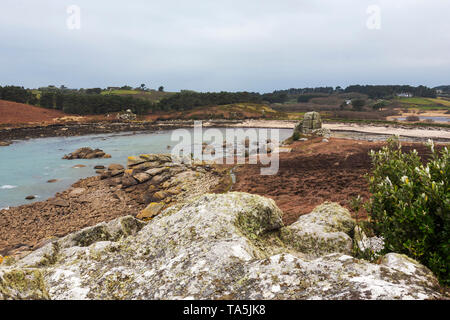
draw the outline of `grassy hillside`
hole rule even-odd
[[[403,108],[412,108],[426,110],[437,110],[441,109],[450,110],[450,101],[442,98],[431,98],[413,97],[411,98],[396,98],[392,100],[392,103],[397,106]]]
[[[176,94],[172,92],[162,92],[154,90],[147,91],[133,90],[124,90],[120,89],[118,90],[114,90],[108,91],[106,90],[101,93],[103,95],[110,95],[108,94],[123,96],[131,96],[148,100],[152,102],[157,102],[163,98],[166,97]]]
[[[156,116],[160,119],[177,119],[196,120],[219,119],[230,119],[234,120],[241,119],[286,119],[290,116],[285,113],[276,111],[264,104],[248,103],[238,103],[234,104],[209,106],[197,107],[189,110],[181,111],[159,112],[148,117],[155,118]]]

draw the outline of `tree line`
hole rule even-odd
[[[423,86],[414,87],[410,86],[389,85],[383,86],[353,85],[344,89],[337,87],[300,88],[296,89],[280,90],[262,94],[254,92],[198,92],[185,90],[162,99],[155,103],[145,99],[137,97],[108,94],[102,95],[103,90],[99,88],[84,89],[76,90],[52,87],[41,91],[36,95],[32,90],[17,86],[10,86],[0,87],[0,99],[12,101],[56,109],[72,114],[102,114],[130,109],[136,114],[144,114],[150,111],[182,111],[201,106],[222,105],[237,103],[283,103],[294,96],[298,98],[298,102],[306,102],[319,95],[345,92],[347,93],[354,92],[364,94],[373,99],[379,99],[392,97],[399,93],[407,92],[420,97],[436,97],[436,90]]]
[[[348,86],[345,90],[346,93],[354,92],[364,94],[366,94],[369,98],[374,99],[391,98],[398,94],[405,93],[410,93],[414,96],[419,97],[423,97],[436,98],[436,90],[429,88],[425,86],[421,86],[415,87],[407,85],[363,85],[365,86],[357,85],[351,85],[353,86]]]
[[[113,112],[117,112],[129,109],[136,114],[145,114],[154,107],[153,103],[144,99],[127,96],[94,94],[90,93],[73,93],[51,92],[42,92],[40,100],[40,106],[50,108],[61,110],[66,113],[83,115],[90,114],[104,114]]]
[[[155,107],[153,103],[147,100],[128,96],[110,95],[101,95],[99,91],[95,88],[81,92],[74,90],[61,90],[57,88],[41,92],[39,96],[33,93],[32,90],[16,86],[0,87],[0,99],[5,100],[33,105],[38,105],[42,107],[60,110],[70,114],[78,114],[82,115],[91,114],[103,114],[113,112],[117,112],[129,109],[138,114],[145,114],[151,109]]]
[[[358,93],[367,95],[371,99],[384,99],[392,98],[398,94],[403,93],[410,93],[414,96],[421,97],[428,97],[432,98],[436,97],[436,88],[429,88],[425,86],[420,86],[416,87],[407,85],[350,85],[344,89],[338,85],[336,88],[330,87],[300,88],[292,88],[285,90],[278,90],[273,92],[273,94],[285,94],[288,96],[293,96],[298,98],[298,102],[306,102],[313,98],[324,94],[328,95],[332,94],[347,93]]]
[[[237,103],[260,103],[267,102],[271,103],[280,102],[280,103],[285,102],[287,98],[286,94],[271,93],[263,94],[252,92],[206,92],[204,93],[184,90],[171,96],[161,99],[156,105],[156,109],[165,111],[172,110],[177,110],[181,111],[191,109],[200,106],[219,105],[223,105]]]
[[[0,99],[3,100],[11,101],[20,103],[24,103],[28,104],[35,105],[38,103],[38,98],[33,94],[31,90],[23,88],[24,87],[14,86],[9,86],[1,87],[0,85]]]

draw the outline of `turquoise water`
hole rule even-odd
[[[150,133],[144,133],[134,134],[130,133],[106,134],[66,137],[42,138],[16,142],[9,146],[0,148],[0,209],[47,199],[66,189],[79,179],[95,175],[94,165],[107,165],[111,163],[119,163],[125,166],[127,157],[147,153],[169,153],[168,146],[174,146],[177,142],[171,141],[172,130]],[[111,159],[71,160],[62,160],[63,156],[82,147],[98,148],[111,155]],[[279,129],[280,141],[288,138],[293,132],[289,129]],[[36,199],[29,201],[24,198],[30,195],[35,195]],[[86,166],[82,168],[72,168],[79,163]],[[58,179],[57,183],[46,183],[51,179]],[[192,133],[193,129],[186,129]],[[224,128],[219,131],[225,132]]]

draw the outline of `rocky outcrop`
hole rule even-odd
[[[99,149],[94,150],[88,147],[82,147],[84,148],[80,148],[75,151],[64,156],[63,159],[71,160],[74,159],[85,159],[104,158],[110,158],[112,157],[108,154]]]
[[[312,133],[313,130],[321,129],[322,127],[322,123],[320,114],[317,112],[306,112],[303,119],[296,127],[294,130],[304,134],[308,134]]]
[[[0,297],[11,299],[29,298],[36,299],[268,299],[427,299],[440,297],[437,280],[427,268],[403,255],[391,253],[381,258],[378,264],[353,258],[348,251],[351,231],[355,224],[344,209],[335,204],[327,203],[315,209],[309,218],[302,218],[293,226],[283,227],[282,213],[272,200],[255,195],[234,192],[223,194],[206,194],[168,208],[146,224],[129,216],[91,227],[52,242],[14,263],[0,267]],[[317,243],[299,243],[316,237]]]
[[[217,185],[222,174],[213,167],[211,163],[203,161],[190,161],[190,159],[174,159],[171,154],[142,154],[144,155],[128,157],[126,169],[120,165],[114,164],[109,166],[107,170],[101,173],[101,178],[106,179],[110,178],[110,184],[124,190],[132,192],[134,187],[147,188],[142,194],[142,202],[148,206],[137,215],[138,218],[146,220],[150,219],[157,215],[165,208],[179,201],[184,201],[190,198],[206,192]]]
[[[310,214],[300,216],[296,223],[281,229],[281,239],[289,246],[307,255],[312,258],[316,258],[330,253],[337,252],[349,255],[352,253],[353,242],[351,237],[349,236],[353,231],[355,227],[355,221],[351,216],[349,211],[335,203],[327,202],[315,208]]]
[[[136,114],[133,113],[131,109],[127,109],[129,110],[119,112],[116,117],[119,120],[125,120],[127,121],[136,120],[137,118]]]
[[[319,136],[325,138],[323,142],[329,142],[325,140],[331,137],[331,131],[326,128],[322,128],[322,122],[320,114],[317,112],[309,112],[304,114],[304,118],[298,123],[294,129],[294,133],[292,137],[286,141],[288,143],[293,142],[289,140],[298,140],[305,141],[310,137]]]
[[[2,236],[0,240],[0,255],[16,256],[26,254],[31,250],[35,250],[42,240],[55,236],[61,237],[87,226],[92,226],[103,221],[108,221],[122,216],[131,215],[147,220],[158,214],[164,209],[178,202],[209,192],[223,192],[228,190],[230,182],[226,179],[230,176],[228,169],[199,162],[185,164],[172,162],[170,155],[141,155],[145,158],[152,159],[151,164],[144,162],[141,168],[137,165],[126,168],[119,164],[111,164],[97,176],[79,180],[68,189],[57,193],[52,198],[37,202],[31,200],[29,204],[0,211],[0,228]],[[128,185],[123,183],[125,175],[132,182]],[[153,203],[159,204],[150,207],[151,213],[145,208]],[[154,168],[144,169],[148,166]]]

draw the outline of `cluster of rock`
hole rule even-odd
[[[430,270],[406,256],[393,253],[387,254],[374,263],[352,257],[353,233],[356,224],[347,210],[334,203],[325,203],[290,226],[283,226],[282,213],[271,199],[245,193],[232,192],[224,194],[205,194],[168,209],[147,223],[128,216],[87,228],[51,242],[16,262],[12,261],[0,266],[0,298],[7,299],[339,299],[435,299],[441,297],[437,280]]]
[[[104,158],[111,158],[111,155],[107,154],[103,151],[99,149],[94,149],[87,147],[82,147],[84,148],[80,148],[73,152],[66,155],[64,155],[63,159],[71,160],[74,159],[85,159]]]
[[[146,189],[142,193],[143,202],[148,205],[145,209],[140,212],[137,217],[145,220],[150,219],[158,214],[165,208],[177,202],[208,191],[208,189],[218,183],[220,174],[210,163],[203,161],[191,161],[191,159],[173,159],[171,154],[145,154],[138,157],[128,157],[127,168],[119,164],[110,164],[107,169],[101,172],[100,179],[109,179],[110,185],[132,192],[136,186],[146,185]]]
[[[331,131],[328,129],[322,127],[322,122],[320,114],[317,112],[309,112],[305,114],[303,120],[300,121],[294,129],[294,133],[296,132],[300,134],[300,135],[304,135],[321,136],[327,139],[331,137]]]
[[[127,121],[136,120],[137,118],[136,114],[135,114],[129,109],[123,112],[119,112],[116,117],[119,120],[123,120]]]
[[[272,153],[274,149],[278,148],[278,143],[268,139],[264,142],[255,141],[251,143],[249,138],[246,138],[241,144],[237,144],[229,143],[225,140],[222,145],[222,154],[225,156],[234,156],[232,155],[249,157],[249,156],[263,153],[268,154]],[[213,146],[204,142],[202,145],[202,154],[205,156],[211,155],[212,156],[216,155],[216,148]],[[231,153],[226,153],[231,151],[228,150],[232,148]]]

